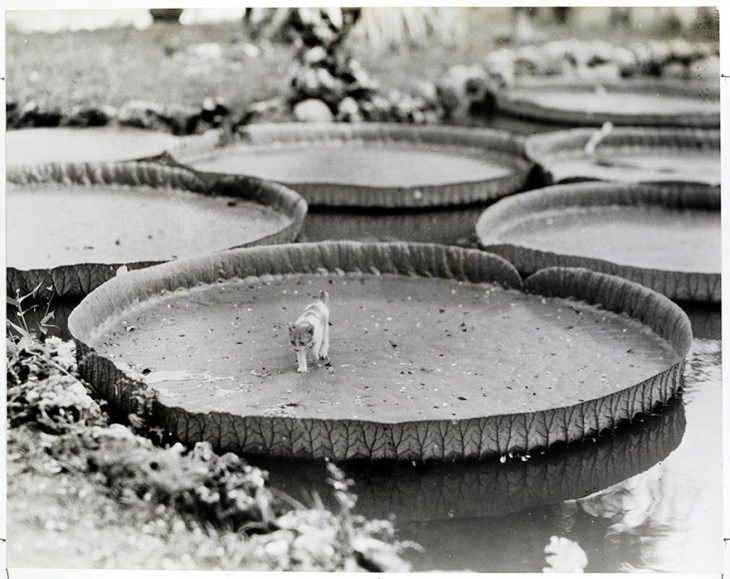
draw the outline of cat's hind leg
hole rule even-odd
[[[318,355],[319,359],[328,359],[329,339],[329,328],[328,323],[325,323],[324,327],[322,344],[319,350],[319,354]]]

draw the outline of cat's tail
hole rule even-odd
[[[328,304],[329,302],[329,295],[327,291],[322,290],[319,295],[318,297],[323,303]]]

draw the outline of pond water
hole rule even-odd
[[[556,448],[523,462],[518,456],[505,462],[404,464],[348,463],[341,465],[352,480],[358,499],[356,511],[369,517],[385,518],[393,514],[400,539],[415,541],[425,550],[404,552],[416,571],[444,570],[486,572],[540,572],[544,563],[543,550],[553,534],[575,540],[588,556],[587,572],[658,571],[704,573],[719,573],[722,569],[722,476],[721,465],[722,413],[720,350],[720,305],[681,304],[692,320],[696,339],[686,368],[684,393],[659,414],[620,428],[614,433],[565,448]],[[269,470],[272,486],[311,506],[314,492],[329,506],[335,508],[323,462],[248,457],[251,462]],[[58,302],[51,307],[56,313],[57,334],[68,338],[65,320],[76,303]],[[37,324],[46,307],[27,315],[29,326]],[[8,319],[16,321],[14,311],[7,309]]]
[[[380,211],[376,210],[366,211],[360,208],[349,210],[345,208],[329,208],[310,205],[299,237],[300,241],[345,240],[376,241],[400,241],[405,240],[416,242],[450,244],[472,247],[476,222],[490,203],[480,203],[459,206],[429,209]]]

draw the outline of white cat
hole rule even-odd
[[[289,323],[289,335],[290,341],[297,354],[298,367],[297,373],[307,373],[307,352],[311,349],[320,360],[328,358],[329,338],[329,294],[325,291],[321,291],[317,300],[306,307],[304,311],[294,324]]]

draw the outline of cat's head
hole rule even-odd
[[[303,324],[296,324],[296,325],[289,323],[289,335],[290,341],[295,351],[299,351],[308,347],[312,344],[314,332],[314,327],[311,323]]]

